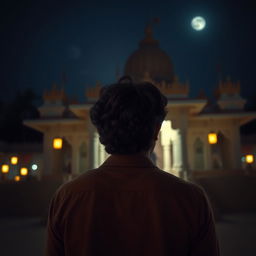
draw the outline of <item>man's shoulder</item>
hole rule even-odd
[[[195,197],[199,198],[204,196],[204,192],[202,188],[198,185],[175,176],[175,175],[166,172],[158,168],[151,168],[144,171],[144,175],[140,177],[142,183],[140,190],[149,188],[149,190],[154,187],[159,191],[168,192],[172,193],[175,192],[175,194],[181,196],[188,195],[188,197]],[[97,168],[89,170],[70,181],[64,184],[59,188],[57,192],[61,197],[65,197],[68,195],[94,191],[98,189],[103,189],[110,186],[108,184],[107,173],[109,172],[104,172],[105,168]],[[120,189],[119,185],[116,186]],[[112,188],[114,189],[114,185]]]
[[[61,195],[66,195],[74,193],[79,193],[79,192],[87,190],[91,188],[93,184],[93,182],[99,171],[97,170],[99,169],[90,169],[92,170],[87,170],[86,172],[81,174],[72,180],[65,183],[60,186],[56,192],[56,194]]]
[[[192,182],[193,181],[186,180],[169,173],[157,168],[157,171],[153,172],[155,173],[155,175],[154,179],[158,179],[161,184],[161,186],[165,188],[166,189],[170,188],[171,189],[175,189],[181,191],[181,190],[185,192],[185,191],[194,193],[199,194],[204,194],[204,191],[201,186]]]

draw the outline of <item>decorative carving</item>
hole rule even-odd
[[[67,99],[67,98],[63,88],[59,89],[58,89],[56,84],[54,83],[52,86],[51,90],[47,91],[44,92],[43,97],[44,101],[53,102],[58,102],[56,101],[63,102]]]
[[[227,81],[220,81],[217,89],[216,92],[217,95],[216,96],[218,97],[223,94],[230,95],[239,95],[240,93],[240,82],[235,82],[237,83],[232,82],[230,78],[228,76],[226,80]]]
[[[155,85],[161,92],[167,96],[178,96],[187,97],[189,92],[189,83],[187,82],[184,84],[182,84],[179,80],[177,76],[176,75],[173,83],[167,83],[164,81],[163,81],[160,83],[155,83]]]
[[[152,83],[153,84],[165,95],[168,97],[169,96],[182,97],[187,97],[189,92],[189,83],[187,82],[183,84],[184,83],[179,82],[179,80],[177,76],[176,75],[175,79],[173,83],[168,83],[164,81],[158,83],[153,80],[150,75],[149,72],[145,72],[144,75],[143,81]],[[95,100],[99,98],[100,92],[102,88],[101,84],[98,82],[95,87],[90,88],[86,90],[86,95],[87,99],[91,100]]]
[[[240,95],[240,82],[232,83],[229,77],[224,81],[220,81],[218,87],[215,92],[215,95],[218,100],[218,105],[219,105],[221,109],[243,109],[244,106],[246,102]]]

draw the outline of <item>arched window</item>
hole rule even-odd
[[[205,166],[204,161],[204,146],[203,142],[200,138],[196,138],[195,142],[194,143],[194,169],[199,170],[204,170]]]

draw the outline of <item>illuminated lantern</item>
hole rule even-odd
[[[54,138],[53,141],[53,148],[58,150],[63,148],[62,147],[63,142],[62,138]]]
[[[4,164],[3,166],[2,164],[2,173],[8,173],[9,171],[9,165]]]
[[[26,167],[22,167],[20,170],[20,174],[23,176],[27,176],[28,174],[28,169]]]
[[[216,144],[218,140],[217,138],[217,134],[215,133],[209,133],[208,136],[208,140],[209,144]]]
[[[249,154],[245,156],[245,159],[246,163],[251,164],[254,162],[254,156],[250,154]]]
[[[14,178],[14,179],[16,182],[20,181],[21,177],[20,179],[20,176],[16,175]]]
[[[11,156],[11,164],[16,165],[18,162],[18,157],[17,156],[13,156],[12,158]]]

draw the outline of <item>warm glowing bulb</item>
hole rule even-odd
[[[54,138],[53,143],[53,148],[56,149],[62,149],[62,146],[63,142],[62,138]]]
[[[209,144],[216,144],[218,139],[217,138],[217,134],[215,133],[209,133],[208,136],[208,140]]]
[[[22,167],[20,170],[20,174],[23,176],[29,175],[28,174],[28,169],[26,167]]]
[[[20,181],[21,177],[20,179],[20,176],[16,175],[14,178],[14,179],[16,182]]]
[[[245,156],[246,163],[250,164],[254,162],[254,156],[250,154],[249,154]]]
[[[5,165],[7,164],[3,165],[2,166],[2,173],[8,173],[9,171],[9,165]]]
[[[12,158],[11,156],[11,164],[16,165],[18,162],[18,157],[17,156],[13,156]]]

